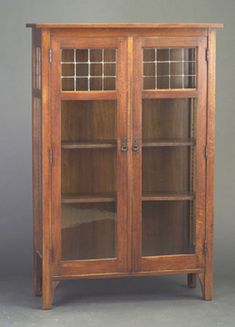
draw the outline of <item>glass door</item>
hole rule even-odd
[[[76,274],[95,274],[105,272],[126,271],[127,227],[126,206],[120,205],[126,202],[126,176],[127,172],[126,141],[127,130],[126,119],[126,64],[125,39],[86,39],[75,37],[71,39],[56,37],[53,40],[53,53],[52,74],[54,89],[52,109],[53,142],[56,159],[53,166],[53,190],[56,194],[53,206],[53,222],[55,231],[53,239],[56,265],[62,275],[71,274],[71,270]]]
[[[135,74],[141,76],[136,86],[134,104],[133,153],[134,171],[139,171],[140,178],[134,180],[135,195],[134,200],[134,222],[138,227],[134,235],[133,258],[134,270],[145,271],[199,269],[202,262],[202,252],[204,232],[203,227],[205,207],[205,163],[204,152],[206,131],[205,127],[206,119],[206,81],[205,40],[196,38],[172,38],[166,39],[143,38],[137,40],[135,50],[141,61],[135,65]]]

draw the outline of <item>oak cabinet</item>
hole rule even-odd
[[[34,224],[34,292],[43,296],[43,309],[51,308],[55,289],[61,279],[94,278],[171,274],[184,274],[188,276],[188,286],[195,287],[197,275],[202,287],[203,299],[212,299],[213,205],[214,108],[215,104],[215,28],[223,26],[216,24],[86,24],[69,25],[29,24],[33,32],[33,172]]]

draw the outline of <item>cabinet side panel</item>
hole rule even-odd
[[[51,243],[51,172],[52,168],[51,145],[51,117],[49,103],[49,74],[50,66],[48,54],[49,54],[50,42],[50,31],[46,29],[43,29],[41,38],[42,42],[42,105],[42,256],[43,254],[42,263],[42,290],[43,300],[42,307],[49,310],[52,306],[53,298],[53,294],[51,276],[51,266],[53,259],[53,255]]]
[[[33,165],[33,214],[34,244],[33,243],[34,251],[34,293],[39,295],[41,292],[42,258],[42,167],[41,147],[42,145],[41,122],[41,32],[37,29],[33,29],[32,32],[32,143]]]
[[[204,298],[208,300],[212,299],[213,295],[213,236],[214,214],[214,150],[215,128],[215,80],[216,58],[215,54],[216,52],[216,39],[215,30],[209,30],[208,37],[208,49],[209,53],[208,72],[208,101],[207,124],[207,145],[208,149],[207,168],[207,174],[206,197],[206,237],[207,245],[205,269],[205,277],[204,284],[205,282]]]

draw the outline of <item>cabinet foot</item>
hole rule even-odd
[[[59,284],[61,282],[57,281],[48,281],[47,286],[46,284],[43,290],[42,297],[42,309],[48,310],[53,308],[53,306],[55,290]]]
[[[34,256],[34,273],[33,290],[33,294],[36,296],[41,296],[42,294],[42,262],[41,258],[38,253],[35,253]]]
[[[213,284],[212,275],[205,273],[201,273],[197,275],[199,276],[198,277],[201,285],[202,296],[204,300],[211,301],[213,297]]]
[[[47,280],[43,282],[42,300],[42,309],[47,310],[52,309],[53,305],[54,295],[54,291],[53,282],[51,280]]]
[[[196,274],[192,273],[188,274],[187,275],[187,284],[189,288],[196,288]]]

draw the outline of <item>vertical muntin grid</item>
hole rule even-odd
[[[75,48],[71,49],[61,49],[61,67],[62,71],[61,76],[61,91],[77,91],[108,90],[116,90],[116,69],[117,49],[106,48],[96,49],[86,48],[88,49],[78,49]],[[77,67],[81,67],[78,69]]]
[[[144,89],[178,89],[196,88],[196,48],[143,48],[144,56],[143,54],[144,59],[143,64],[144,69],[143,80]]]

